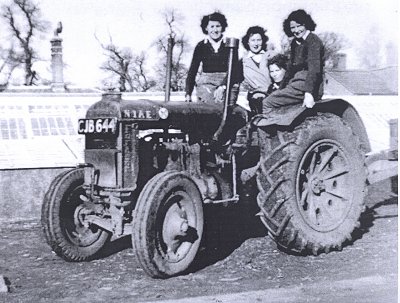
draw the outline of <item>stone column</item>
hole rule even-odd
[[[52,60],[51,58],[52,79],[52,83],[51,87],[52,91],[57,92],[64,92],[65,90],[65,86],[63,76],[63,70],[62,47],[62,38],[56,36],[50,41],[51,43],[51,52]]]

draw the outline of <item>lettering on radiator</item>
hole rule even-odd
[[[152,116],[152,114],[151,110],[132,110],[126,109],[128,110],[123,110],[123,116],[124,118],[143,119],[153,119],[156,118]]]

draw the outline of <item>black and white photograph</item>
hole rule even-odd
[[[398,91],[399,3],[395,0],[281,0],[117,0],[0,0],[0,303],[64,302],[207,303],[398,302]]]

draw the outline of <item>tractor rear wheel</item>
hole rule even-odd
[[[176,171],[167,171],[154,176],[145,186],[140,194],[134,211],[133,222],[132,244],[136,255],[144,271],[152,277],[159,278],[168,278],[185,272],[193,262],[198,251],[203,231],[203,210],[201,194],[195,183],[186,174]]]
[[[323,251],[327,253],[334,249],[340,250],[345,242],[352,239],[352,233],[359,225],[359,219],[364,207],[364,200],[366,181],[366,172],[358,138],[340,117],[327,113],[323,113],[313,117],[309,117],[292,131],[278,131],[273,135],[259,129],[261,154],[260,161],[260,167],[257,174],[257,182],[259,190],[257,201],[261,210],[260,217],[274,240],[282,248],[293,252],[305,254],[312,253],[316,255]]]

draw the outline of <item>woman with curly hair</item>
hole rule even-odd
[[[285,55],[281,54],[278,54],[274,56],[269,60],[268,61],[268,68],[270,77],[272,82],[269,86],[267,92],[267,96],[279,89],[283,89],[286,85],[288,80],[287,78],[288,78],[286,73],[288,68],[288,59]]]
[[[267,89],[271,82],[268,69],[267,63],[274,53],[271,51],[267,51],[267,42],[269,39],[265,33],[265,29],[259,26],[253,26],[247,29],[246,35],[242,39],[242,43],[247,52],[242,59],[242,64],[244,81],[243,84],[248,90],[247,97],[251,111],[256,114],[261,112],[261,107],[262,101],[267,95]]]
[[[225,16],[217,11],[211,14],[204,16],[201,21],[201,27],[204,34],[207,35],[205,39],[199,42],[195,47],[191,63],[186,80],[185,98],[188,103],[192,101],[191,95],[195,86],[199,102],[218,102],[222,101],[222,97],[225,89],[226,76],[228,69],[229,49],[225,47],[225,43],[223,38],[223,34],[228,25]],[[199,70],[200,64],[202,64],[202,71],[196,84],[196,75]],[[238,93],[239,80],[233,80],[234,88]],[[236,57],[234,61],[236,71],[238,67],[238,58]],[[214,99],[214,94],[218,98]]]
[[[313,32],[317,26],[310,15],[303,10],[296,10],[289,14],[288,18],[283,23],[283,28],[286,35],[294,38],[291,43],[290,62],[287,74],[289,81],[285,87],[274,92],[269,96],[263,100],[263,114],[268,114],[275,108],[287,105],[299,103],[308,108],[313,107],[316,100],[320,100],[323,94],[323,77],[324,55],[324,47],[322,41]]]

